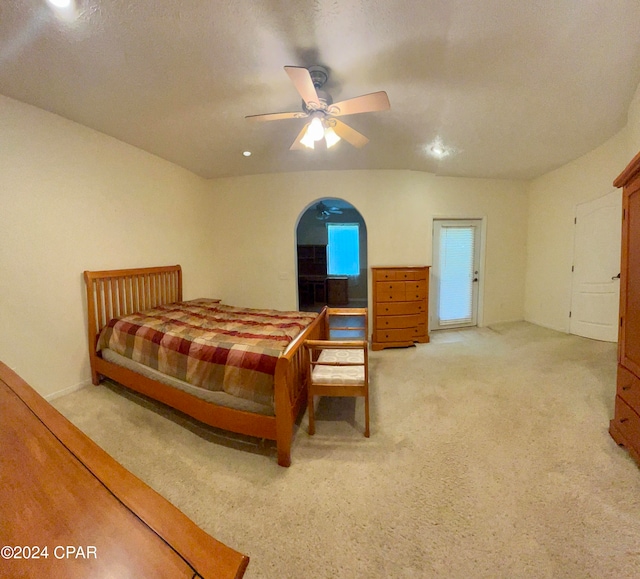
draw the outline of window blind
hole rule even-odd
[[[443,226],[440,235],[440,283],[439,316],[441,324],[459,324],[471,322],[473,318],[474,238],[474,226]]]

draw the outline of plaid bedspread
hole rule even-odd
[[[171,376],[208,390],[223,390],[229,394],[263,404],[273,405],[274,376],[277,359],[293,339],[318,316],[314,313],[240,308],[221,304],[209,299],[198,299],[159,307],[112,320],[102,331],[96,349],[108,348],[121,355]]]

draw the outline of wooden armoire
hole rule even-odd
[[[625,447],[640,466],[640,152],[614,182],[615,187],[623,187],[623,211],[620,286],[620,320],[618,346],[617,390],[615,404],[615,417],[610,423],[609,432],[617,443]]]

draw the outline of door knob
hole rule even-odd
[[[613,280],[618,279],[620,279],[620,273],[618,274],[617,275],[612,277],[611,279]]]

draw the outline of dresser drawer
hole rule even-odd
[[[401,281],[385,281],[383,282],[377,282],[376,286],[376,290],[378,293],[393,292],[403,292],[406,290],[406,286],[405,282]]]
[[[633,409],[627,405],[623,399],[617,396],[615,403],[615,417],[613,422],[618,430],[629,443],[633,446],[635,450],[640,452],[640,418]]]
[[[617,395],[621,397],[630,407],[640,413],[640,379],[621,365],[618,365],[617,376]]]
[[[376,330],[375,335],[375,342],[410,342],[425,335],[425,326],[420,325],[414,328],[396,329]]]
[[[393,281],[397,279],[396,276],[397,273],[396,270],[390,269],[389,270],[383,269],[373,269],[373,282],[386,281]]]
[[[396,279],[401,280],[426,280],[426,273],[427,273],[425,269],[404,269],[396,272]]]
[[[399,281],[387,281],[383,282],[376,282],[376,294],[378,302],[401,302],[406,300],[405,282]]]
[[[376,328],[382,330],[389,329],[412,328],[417,328],[420,324],[424,325],[426,322],[426,313],[424,314],[389,316],[378,316],[376,319]]]
[[[411,281],[405,281],[404,283],[405,291],[409,292],[412,291],[426,291],[426,280],[415,280]]]
[[[386,281],[390,281],[427,280],[427,272],[424,268],[420,269],[421,268],[412,269],[400,269],[396,270],[392,269],[375,269],[373,272],[373,282]]]
[[[379,292],[378,295],[378,302],[406,302],[406,295],[403,290],[399,291],[391,292],[393,291]]]
[[[407,302],[402,302],[398,303],[388,302],[377,304],[377,316],[394,315],[406,315],[424,313],[426,309],[426,304],[422,301],[411,301]]]
[[[426,280],[417,280],[413,281],[408,281],[404,282],[405,290],[405,299],[408,301],[425,300],[427,293],[427,284]]]
[[[405,301],[416,301],[418,300],[423,301],[427,298],[427,292],[425,288],[420,290],[407,290],[405,293]]]

